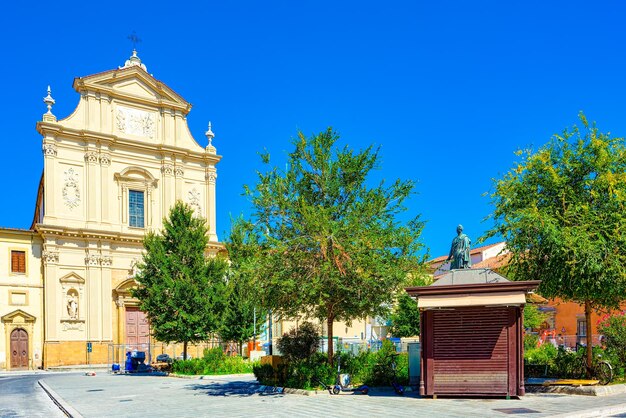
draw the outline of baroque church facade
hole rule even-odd
[[[58,365],[107,363],[111,344],[128,345],[148,343],[150,327],[129,290],[134,286],[135,265],[141,260],[143,235],[148,231],[161,229],[162,220],[176,200],[183,200],[208,222],[210,242],[206,252],[212,256],[223,249],[216,234],[215,192],[217,173],[216,166],[221,159],[212,143],[213,134],[209,124],[207,148],[200,146],[189,131],[186,118],[192,106],[169,87],[153,77],[133,50],[133,56],[120,68],[74,79],[73,86],[81,98],[73,114],[59,121],[52,112],[54,101],[49,92],[44,100],[49,110],[36,125],[42,139],[44,169],[39,187],[33,223],[30,230],[0,229],[0,262],[8,268],[0,274],[0,369],[51,367]]]

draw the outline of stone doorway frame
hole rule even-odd
[[[138,299],[134,298],[131,294],[131,289],[137,286],[137,283],[134,278],[129,278],[120,283],[113,291],[113,297],[117,310],[117,344],[126,344],[126,307],[139,307],[140,303]]]
[[[5,360],[6,370],[11,370],[11,359],[10,340],[12,332],[17,329],[22,329],[28,334],[28,363],[27,367],[29,370],[33,370],[33,351],[34,329],[35,317],[20,309],[18,309],[1,317],[0,319],[4,325],[5,331],[5,346],[7,349],[5,355]]]

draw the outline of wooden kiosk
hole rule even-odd
[[[430,286],[406,288],[408,294],[418,298],[418,306],[421,312],[421,361],[420,392],[421,396],[453,395],[520,396],[525,394],[523,370],[523,308],[526,302],[526,294],[535,290],[541,281],[510,281],[489,269],[459,269],[450,271]]]

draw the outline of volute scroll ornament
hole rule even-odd
[[[87,152],[86,152],[84,157],[85,161],[89,164],[97,164],[99,161],[98,153],[94,151],[89,151]]]
[[[58,263],[59,259],[59,252],[55,251],[46,250],[42,252],[42,257],[44,264],[53,264]]]
[[[109,166],[111,163],[111,158],[110,154],[104,153],[100,155],[100,164],[103,166]]]
[[[45,143],[47,144],[43,144],[42,149],[44,156],[53,156],[53,157],[57,155],[57,148],[55,144],[49,143]]]
[[[216,182],[217,176],[217,172],[215,168],[214,168],[206,170],[205,179],[211,184],[215,184]]]
[[[86,255],[85,260],[85,264],[88,266],[97,266],[99,263],[99,258],[97,255],[91,254],[93,255]]]
[[[174,166],[171,164],[164,164],[161,168],[161,173],[162,171],[163,175],[172,176],[174,173]]]

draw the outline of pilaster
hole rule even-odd
[[[206,210],[209,227],[209,241],[217,242],[218,238],[216,232],[216,188],[217,170],[213,165],[207,168],[205,177],[207,190],[206,197]]]
[[[44,223],[50,218],[56,217],[55,193],[56,193],[55,167],[57,159],[57,149],[56,140],[52,137],[47,135],[44,139],[42,149],[44,156],[44,195],[45,209],[44,213],[45,217]]]
[[[102,339],[105,341],[113,341],[113,332],[111,319],[113,314],[110,299],[112,292],[111,272],[112,262],[112,258],[109,252],[108,243],[105,250],[103,247],[103,254],[100,258],[101,272],[101,296],[100,300],[102,305],[102,316],[101,321]]]
[[[98,171],[99,158],[98,151],[93,148],[88,148],[84,154],[86,177],[86,194],[87,198],[85,201],[87,216],[87,223],[89,227],[94,227],[98,221],[98,207],[100,202],[99,183],[99,169]]]
[[[100,341],[102,336],[101,332],[102,314],[101,303],[103,294],[101,295],[102,282],[101,271],[99,267],[99,256],[95,248],[91,248],[87,250],[85,257],[86,278],[87,308],[88,315],[87,318],[87,339],[90,341]]]
[[[43,309],[45,321],[45,337],[46,341],[58,341],[59,308],[57,303],[58,285],[57,275],[59,259],[59,251],[55,248],[47,245],[42,253],[42,257],[44,272],[44,286],[46,298],[46,302]]]

